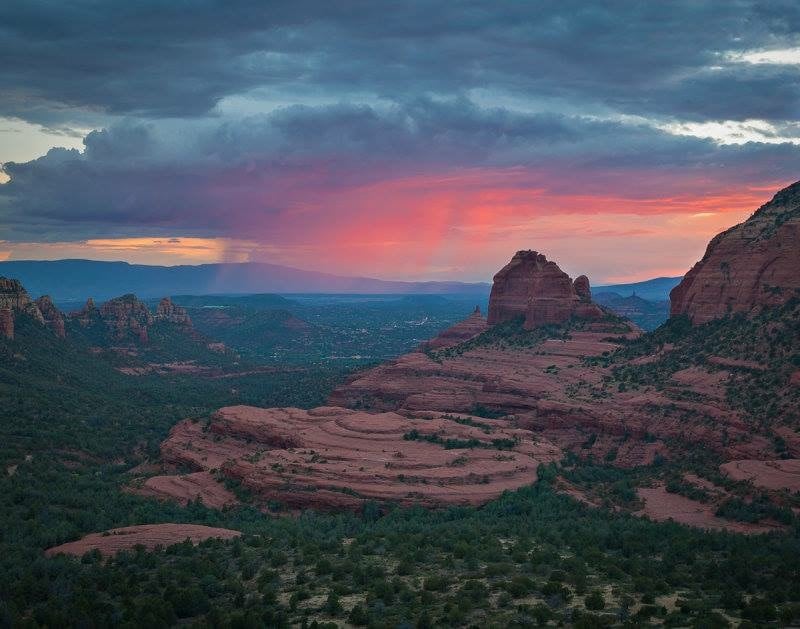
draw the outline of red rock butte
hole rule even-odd
[[[778,192],[771,201],[760,208],[746,221],[721,233],[711,240],[704,256],[672,291],[670,296],[672,316],[686,314],[694,324],[700,324],[734,313],[755,314],[764,308],[780,305],[797,295],[800,290],[800,181]]]
[[[574,281],[552,261],[548,261],[544,255],[531,250],[517,252],[508,264],[494,276],[490,298],[487,324],[492,325],[524,317],[524,329],[531,329],[542,325],[563,323],[574,317],[589,319],[597,319],[603,316],[602,308],[591,302],[590,286],[587,276],[580,276]]]

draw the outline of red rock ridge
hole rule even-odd
[[[7,338],[14,339],[14,313],[25,313],[32,317],[40,323],[44,323],[44,319],[38,307],[30,298],[27,292],[18,280],[0,277],[0,333]]]
[[[488,329],[487,321],[482,314],[478,305],[469,317],[445,330],[435,337],[422,345],[422,349],[439,349],[454,346],[473,338]]]
[[[100,308],[100,315],[108,328],[116,338],[123,339],[129,333],[139,337],[140,342],[148,342],[147,328],[155,322],[153,316],[145,304],[137,299],[135,295],[127,294],[121,297],[116,298],[104,303]]]
[[[175,305],[169,297],[164,297],[157,306],[155,317],[155,321],[162,321],[178,325],[184,326],[188,328],[192,327],[192,322],[185,308]]]
[[[574,281],[552,261],[548,261],[544,255],[531,250],[517,252],[509,263],[494,276],[489,305],[488,322],[490,326],[524,316],[524,328],[531,329],[542,325],[563,323],[573,317],[599,320],[603,315],[602,308],[592,303],[588,278],[581,276]]]
[[[686,275],[680,284],[673,289],[670,295],[672,316],[685,314],[697,325],[733,313],[754,314],[764,308],[783,304],[800,291],[800,181],[778,192],[771,201],[760,208],[746,221],[721,233],[711,240],[704,256]]]
[[[77,320],[82,327],[87,327],[92,324],[93,320],[99,318],[99,311],[96,307],[93,298],[88,298],[84,307],[79,310],[70,312],[67,316],[68,318]]]
[[[38,298],[35,303],[41,313],[46,325],[52,329],[59,338],[64,338],[66,334],[64,317],[62,313],[54,304],[49,296],[45,295]]]

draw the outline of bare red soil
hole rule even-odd
[[[159,546],[167,546],[182,542],[188,539],[195,544],[210,538],[230,539],[242,535],[239,531],[228,529],[189,524],[168,524],[139,525],[119,528],[100,533],[92,533],[78,540],[47,549],[46,555],[66,554],[79,556],[96,549],[105,555],[112,555],[123,550],[129,550],[140,544],[149,550]]]

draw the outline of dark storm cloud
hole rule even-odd
[[[532,99],[555,99],[589,108],[607,106],[632,114],[695,119],[783,119],[797,113],[799,79],[796,69],[748,67],[724,58],[724,52],[796,44],[800,5],[790,2],[586,2],[493,3],[489,2],[295,2],[278,3],[249,0],[191,2],[7,0],[0,7],[0,113],[53,126],[102,114],[148,116],[200,116],[210,111],[222,98],[261,88],[276,99],[301,89],[308,95],[338,95],[344,100],[356,90],[395,100],[422,93],[456,96],[478,89]]]
[[[1,240],[50,240],[111,235],[163,234],[248,236],[252,228],[316,193],[331,194],[348,187],[365,185],[393,178],[450,173],[459,169],[521,169],[522,175],[515,185],[543,186],[555,193],[606,193],[612,184],[635,196],[667,191],[650,189],[637,173],[655,172],[689,180],[699,172],[735,182],[791,177],[800,165],[800,150],[790,145],[721,147],[704,140],[668,135],[648,127],[551,114],[524,114],[497,108],[482,108],[462,99],[443,101],[420,99],[381,108],[361,105],[291,106],[266,115],[230,120],[125,121],[87,135],[84,152],[56,148],[40,159],[6,166],[12,182],[0,187]]]

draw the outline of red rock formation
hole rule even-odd
[[[165,461],[207,471],[213,470],[238,481],[264,501],[279,500],[292,506],[324,508],[358,508],[368,499],[388,500],[404,504],[481,504],[508,490],[535,483],[537,465],[560,459],[560,450],[544,439],[503,420],[468,419],[484,426],[468,425],[437,413],[408,417],[392,413],[373,414],[329,406],[306,411],[293,408],[266,409],[238,406],[221,409],[212,419],[209,431],[201,423],[188,420],[175,426],[161,448]],[[445,449],[443,442],[449,439],[480,444],[484,447]],[[501,439],[507,449],[497,449],[492,441]],[[424,438],[435,436],[443,443],[432,443]]]
[[[27,292],[18,280],[0,277],[0,333],[9,338],[14,338],[14,319],[15,313],[24,313],[30,316],[40,323],[45,323],[42,315],[35,303],[30,298]]]
[[[164,297],[157,306],[155,317],[155,321],[162,321],[187,327],[192,327],[192,322],[185,308],[175,305],[169,297]]]
[[[132,492],[141,495],[173,500],[185,505],[189,502],[200,500],[207,507],[220,509],[238,503],[236,496],[215,479],[209,472],[197,472],[178,476],[156,476],[148,478],[140,487],[131,489]]]
[[[6,338],[10,339],[14,339],[14,318],[12,310],[7,307],[0,308],[0,334]]]
[[[475,309],[469,317],[445,330],[438,335],[433,339],[423,344],[423,349],[441,349],[447,347],[453,346],[473,338],[488,329],[487,323],[480,310],[479,305]]]
[[[626,334],[611,324],[596,322],[570,332],[570,338],[546,340],[532,347],[480,346],[435,360],[419,350],[355,375],[349,382],[333,391],[328,403],[375,411],[417,412],[426,411],[469,413],[481,408],[513,414],[517,425],[535,431],[565,449],[601,460],[612,450],[617,450],[616,465],[624,467],[647,464],[657,455],[670,456],[665,443],[704,443],[727,459],[775,457],[770,437],[755,433],[740,413],[725,403],[725,388],[730,372],[712,364],[713,375],[699,369],[675,373],[674,389],[621,391],[603,385],[611,373],[611,367],[585,365],[582,358],[611,352],[619,346],[608,338],[639,334],[631,325]],[[591,434],[599,436],[588,449],[584,445]],[[685,399],[676,399],[675,393],[681,393]]]
[[[137,337],[143,342],[147,342],[147,327],[153,324],[154,320],[153,316],[145,304],[137,299],[135,295],[128,294],[121,297],[113,299],[103,304],[100,309],[100,315],[106,325],[116,338],[121,339],[131,333]]]
[[[716,236],[709,244],[704,256],[686,275],[681,283],[671,291],[671,315],[688,315],[694,324],[701,324],[731,313],[753,314],[764,308],[783,304],[800,291],[800,181],[778,192],[772,200],[760,208],[746,221]]]
[[[556,264],[537,252],[529,250],[517,252],[509,263],[495,275],[489,303],[488,324],[493,325],[524,316],[524,328],[529,329],[543,325],[563,323],[574,316],[590,319],[602,318],[603,313],[599,306],[592,303],[588,279],[583,275],[574,282]]]
[[[140,544],[151,550],[157,546],[165,547],[183,542],[188,539],[195,544],[210,538],[230,539],[242,535],[239,531],[193,524],[184,524],[166,523],[123,527],[99,533],[93,533],[78,540],[47,549],[44,553],[49,556],[60,554],[74,555],[79,557],[92,550],[98,550],[104,555],[113,555],[123,550],[129,550]]]
[[[68,318],[77,320],[82,327],[89,327],[95,319],[99,318],[100,314],[92,298],[88,298],[84,307],[79,310],[70,312],[67,316]]]
[[[65,338],[65,323],[63,315],[59,309],[54,305],[50,297],[46,295],[37,299],[35,303],[43,317],[45,324],[53,330],[58,337]]]

